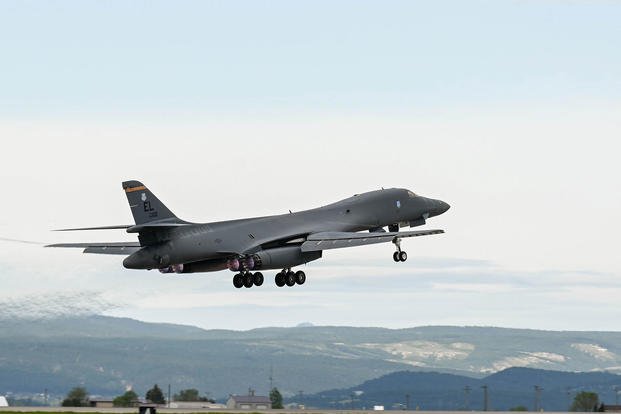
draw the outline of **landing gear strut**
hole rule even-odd
[[[306,280],[306,276],[303,271],[299,271],[295,272],[290,269],[285,269],[278,273],[275,277],[275,283],[278,287],[282,287],[286,285],[292,288],[296,284],[300,285],[304,284]]]
[[[397,249],[397,251],[393,253],[393,260],[396,262],[405,262],[407,259],[407,254],[406,252],[401,250],[401,245],[400,247],[401,239],[397,237],[393,238],[393,242],[395,245]]]

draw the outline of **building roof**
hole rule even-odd
[[[246,395],[242,396],[238,395],[231,395],[231,397],[236,403],[257,404],[263,404],[261,403],[271,404],[271,400],[267,397],[266,396]]]

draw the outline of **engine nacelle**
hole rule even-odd
[[[206,260],[197,262],[187,263],[183,265],[181,273],[193,273],[210,272],[219,271],[227,269],[227,261],[222,259],[215,259],[211,260]]]
[[[235,272],[243,269],[252,270],[255,268],[255,261],[253,256],[249,256],[244,258],[235,258],[227,260],[226,265],[228,269]]]
[[[292,267],[322,258],[322,251],[302,252],[300,246],[289,246],[264,250],[250,256],[244,258],[224,259],[214,259],[182,264],[177,264],[159,268],[158,270],[162,273],[168,274],[173,273],[197,273],[218,271],[228,269],[236,272],[245,269],[249,270],[268,269],[283,269]]]
[[[322,257],[322,251],[302,252],[300,246],[291,246],[289,247],[283,247],[264,250],[256,253],[251,257],[253,260],[253,269],[283,269],[307,263],[311,261],[316,260]]]
[[[177,274],[181,273],[185,273],[184,270],[184,264],[174,264],[176,265],[172,265],[158,269],[160,273],[166,274],[171,273],[177,273]]]

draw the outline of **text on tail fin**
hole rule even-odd
[[[125,192],[136,224],[140,224],[169,219],[178,219],[151,191],[139,181],[132,180],[123,182],[122,186]]]

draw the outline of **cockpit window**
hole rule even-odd
[[[416,194],[411,191],[408,191],[408,195],[411,199],[412,198],[416,197]]]

